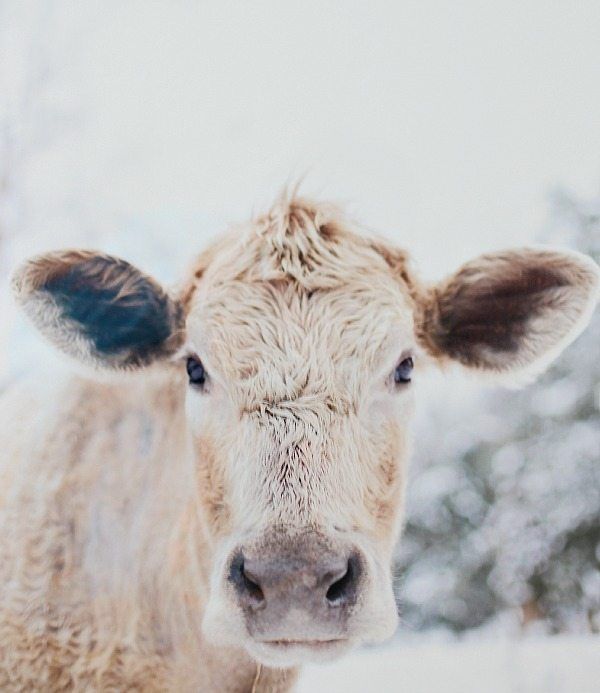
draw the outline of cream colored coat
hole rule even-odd
[[[294,668],[271,670],[246,653],[254,646],[225,588],[216,555],[243,530],[267,528],[271,522],[318,526],[329,532],[351,531],[375,568],[365,579],[363,612],[352,626],[353,642],[384,637],[395,627],[389,559],[401,524],[411,395],[408,386],[394,384],[394,364],[411,353],[417,374],[426,363],[456,361],[468,368],[505,379],[539,371],[584,328],[597,302],[599,280],[597,267],[581,255],[543,250],[512,251],[481,257],[435,287],[422,286],[409,269],[406,253],[359,234],[330,207],[284,198],[264,217],[212,247],[195,265],[188,281],[167,301],[157,285],[129,265],[104,256],[78,252],[53,254],[35,259],[16,274],[15,286],[19,302],[47,338],[78,361],[113,372],[107,377],[35,371],[29,381],[14,385],[0,397],[0,691],[155,691],[200,692],[287,691],[297,676]],[[158,298],[170,331],[165,341],[141,351],[102,352],[99,344],[104,335],[91,332],[56,288],[65,274],[93,296],[113,295],[105,309],[136,310],[148,294]],[[206,392],[189,393],[181,354],[204,349],[216,375]]]

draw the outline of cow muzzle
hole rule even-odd
[[[277,652],[287,661],[291,655],[305,655],[309,658],[335,654],[348,643],[348,621],[360,597],[364,570],[364,561],[359,549],[337,547],[315,535],[302,535],[298,537],[239,548],[234,552],[229,565],[228,579],[244,617],[248,633],[256,645],[267,659],[278,659]]]

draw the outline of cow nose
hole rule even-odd
[[[360,572],[360,561],[358,555],[354,553],[349,556],[326,555],[311,559],[296,555],[292,559],[288,556],[248,557],[241,551],[233,558],[230,568],[230,580],[234,585],[241,606],[252,612],[263,609],[279,613],[294,608],[310,612],[314,615],[327,613],[331,608],[346,609],[356,602]]]

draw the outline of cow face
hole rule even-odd
[[[180,296],[168,295],[152,280],[119,259],[80,251],[48,255],[27,263],[14,279],[18,299],[40,329],[65,352],[104,369],[132,369],[159,362],[179,371],[189,433],[190,463],[194,465],[196,485],[193,491],[214,549],[204,631],[214,641],[245,647],[256,660],[279,667],[334,656],[357,642],[382,640],[392,634],[397,624],[391,577],[391,557],[401,521],[414,387],[426,363],[452,361],[479,372],[515,379],[538,372],[583,329],[598,299],[599,273],[593,262],[579,254],[527,249],[482,256],[437,286],[423,287],[410,272],[405,254],[353,232],[334,210],[299,201],[281,202],[271,213],[224,240],[200,260]]]
[[[408,433],[413,397],[413,364],[418,364],[411,298],[387,270],[384,261],[371,250],[372,271],[349,268],[345,282],[325,289],[300,287],[296,282],[239,280],[232,268],[216,260],[203,277],[189,309],[184,350],[191,375],[186,408],[197,448],[200,488],[207,519],[220,543],[205,626],[212,636],[248,634],[251,653],[263,661],[280,665],[300,655],[336,652],[362,636],[378,639],[391,635],[397,622],[390,576],[391,554],[400,518]]]

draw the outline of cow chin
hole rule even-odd
[[[264,665],[275,668],[288,668],[310,663],[325,663],[340,657],[357,645],[357,641],[349,639],[317,640],[301,640],[297,641],[289,640],[263,642],[250,640],[246,645],[246,649],[251,658]]]
[[[245,567],[241,562],[239,549],[229,552],[215,569],[202,625],[205,637],[213,643],[245,649],[251,658],[264,665],[279,668],[292,667],[311,662],[318,663],[330,661],[343,655],[357,645],[381,642],[393,636],[398,620],[390,572],[363,554],[345,559],[340,563],[324,563],[331,569],[327,572],[322,561],[315,577],[295,565],[285,572],[285,578],[272,574],[272,565],[280,566],[279,562],[257,564],[248,559]],[[296,555],[302,550],[297,546],[293,546]],[[239,582],[231,576],[241,575]],[[317,578],[326,573],[324,580]]]

